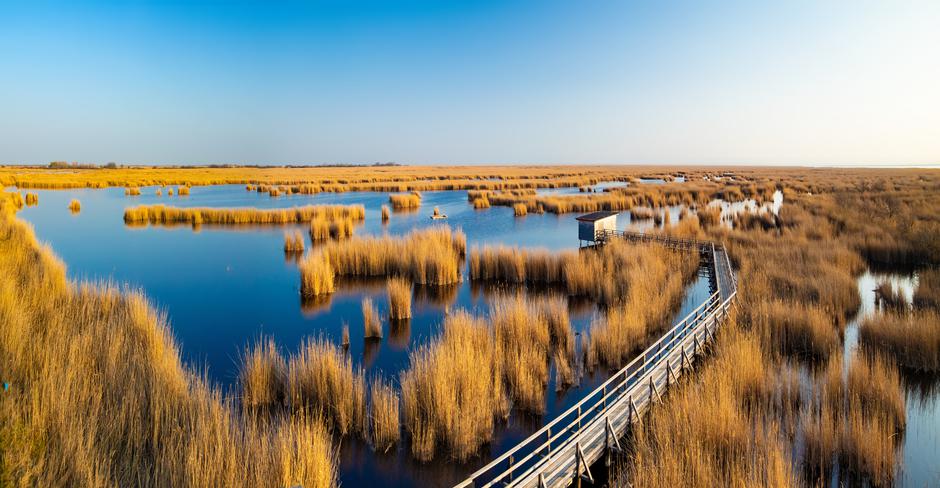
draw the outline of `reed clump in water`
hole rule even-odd
[[[153,308],[141,293],[108,285],[68,282],[63,264],[36,241],[31,230],[5,211],[0,211],[0,267],[6,279],[0,281],[0,362],[8,388],[0,402],[0,454],[5,482],[15,486],[138,486],[251,487],[264,485],[326,487],[337,484],[337,458],[328,431],[316,416],[275,417],[262,420],[243,411],[236,397],[226,395],[183,362],[165,316]]]
[[[491,207],[490,202],[486,195],[481,196],[471,199],[471,203],[474,209],[486,209]]]
[[[647,208],[634,208],[630,210],[631,219],[636,220],[646,220],[653,219],[654,213],[651,209]]]
[[[720,206],[710,205],[697,210],[696,215],[698,217],[700,225],[704,228],[714,227],[719,225],[721,221],[722,212]]]
[[[335,272],[331,264],[322,253],[316,253],[314,254],[309,254],[303,259],[299,265],[301,280],[301,295],[308,297],[312,297],[330,294],[335,291]]]
[[[285,359],[279,352],[273,338],[258,339],[254,345],[247,347],[242,356],[239,380],[242,395],[241,398],[243,406],[249,409],[271,409],[285,405],[287,389],[287,365]]]
[[[38,195],[35,193],[31,193],[27,192],[25,196],[25,202],[26,206],[34,206],[38,204]]]
[[[877,303],[883,310],[904,311],[908,309],[908,304],[898,288],[892,283],[888,281],[880,281],[875,288],[875,298]]]
[[[124,192],[125,196],[139,196],[141,193],[139,188],[137,187],[127,187]]]
[[[161,188],[157,188],[155,192],[155,195],[158,196],[162,196],[162,190]]]
[[[387,236],[358,238],[328,243],[320,247],[315,255],[307,259],[329,262],[329,268],[301,266],[302,280],[315,280],[310,274],[318,271],[333,273],[337,276],[384,277],[402,277],[418,284],[445,285],[459,282],[460,262],[466,251],[466,237],[460,230],[452,231],[447,225],[421,230],[416,230],[404,236],[398,237]]]
[[[390,218],[390,214],[389,207],[386,205],[382,205],[381,208],[381,220],[384,224],[388,222]]]
[[[526,204],[522,203],[517,203],[512,206],[515,217],[523,216],[527,215],[528,211]]]
[[[508,416],[509,405],[502,387],[503,378],[498,350],[492,334],[484,322],[463,311],[457,311],[447,316],[440,336],[411,352],[409,368],[401,373],[402,404],[404,424],[411,437],[411,451],[418,460],[425,462],[430,461],[440,449],[446,450],[450,458],[462,461],[476,454],[481,446],[492,439],[497,418]]]
[[[369,391],[369,406],[370,440],[374,449],[378,451],[387,452],[400,440],[400,405],[398,393],[394,387],[388,382],[379,377],[371,381]]]
[[[497,354],[502,362],[501,368],[505,376],[507,386],[513,405],[522,410],[538,414],[543,413],[545,408],[544,402],[545,390],[549,375],[549,359],[550,337],[549,327],[545,318],[536,307],[531,304],[520,295],[499,297],[491,304],[490,319],[494,330],[497,347]]]
[[[351,358],[324,337],[307,338],[302,344],[298,353],[290,357],[288,378],[289,390],[289,402],[294,411],[321,412],[336,432],[341,435],[359,434],[365,431],[365,384],[362,371],[353,367]]]
[[[305,247],[303,235],[300,231],[296,230],[292,232],[284,234],[284,249],[285,253],[302,253]]]
[[[382,339],[382,328],[381,319],[375,306],[371,299],[367,297],[362,300],[361,304],[364,328],[364,337],[367,339]]]
[[[190,193],[190,188],[187,186],[179,186],[177,189],[177,196],[188,196]]]
[[[79,213],[81,210],[81,205],[80,201],[76,199],[72,199],[70,202],[68,207],[70,211],[74,214],[75,213]]]
[[[412,313],[411,311],[412,285],[408,280],[400,278],[393,278],[388,280],[387,285],[387,294],[389,306],[389,317],[393,320],[400,320],[410,318]]]
[[[320,217],[330,219],[350,218],[357,221],[364,219],[364,208],[358,205],[348,206],[313,205],[283,209],[267,209],[245,208],[230,209],[220,208],[182,208],[159,205],[145,205],[125,209],[124,218],[125,222],[138,224],[145,223],[165,225],[184,224],[209,224],[228,225],[251,224],[285,224],[309,222]]]
[[[310,223],[310,233],[311,239],[315,241],[327,239],[341,239],[351,237],[354,232],[354,226],[353,219],[348,217],[344,218],[328,219],[324,217],[315,217]]]
[[[888,312],[873,315],[864,319],[860,327],[860,340],[869,347],[890,355],[903,367],[912,370],[935,372],[940,371],[940,314],[930,309],[906,313]]]
[[[760,314],[769,325],[770,339],[774,344],[778,344],[783,352],[793,354],[804,354],[818,358],[826,358],[840,343],[839,329],[824,311],[817,307],[803,305],[785,302],[778,300],[770,300],[761,304],[755,313]]]
[[[397,211],[400,210],[411,210],[419,208],[421,204],[421,195],[417,192],[412,192],[408,194],[395,194],[389,196],[389,201],[393,209]]]

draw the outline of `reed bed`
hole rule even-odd
[[[366,427],[365,404],[365,383],[362,371],[353,367],[351,359],[340,349],[323,337],[305,339],[298,352],[290,357],[288,371],[289,403],[294,411],[319,412],[339,435],[361,434]]]
[[[720,206],[711,205],[697,210],[696,215],[698,218],[700,224],[703,228],[707,228],[720,225],[722,213]]]
[[[388,222],[390,218],[390,214],[389,207],[386,205],[382,205],[381,208],[381,221],[384,223]]]
[[[550,330],[545,317],[535,306],[519,295],[498,297],[491,305],[489,317],[494,330],[497,347],[497,354],[502,362],[501,366],[513,405],[521,410],[537,414],[543,413],[545,408],[544,400],[545,390],[549,377]]]
[[[400,405],[398,393],[390,383],[380,378],[375,378],[370,383],[369,393],[370,397],[369,406],[369,414],[371,441],[373,448],[378,451],[387,452],[400,440]]]
[[[34,193],[27,192],[25,196],[25,202],[26,206],[33,206],[38,205],[38,194]]]
[[[284,234],[284,249],[285,253],[301,253],[304,251],[305,245],[303,236],[301,232],[297,230]]]
[[[126,187],[124,192],[125,196],[139,196],[141,193],[139,188],[137,187],[128,187],[127,189]]]
[[[803,354],[818,358],[825,358],[836,349],[840,342],[839,328],[824,311],[817,307],[791,303],[778,300],[769,300],[758,305],[755,313],[760,315],[767,322],[771,342],[778,345],[782,352],[790,354]]]
[[[284,406],[287,394],[287,364],[284,358],[279,352],[273,338],[259,339],[254,345],[247,347],[242,356],[239,378],[242,404],[246,409],[271,409]]]
[[[316,218],[337,219],[349,218],[357,221],[364,219],[364,208],[359,205],[346,206],[340,205],[313,205],[283,209],[267,209],[245,208],[234,209],[214,208],[182,208],[159,205],[144,205],[125,209],[124,218],[125,222],[131,224],[141,224],[145,223],[162,225],[189,224],[195,225],[204,224],[229,225],[254,224],[288,224],[309,222]]]
[[[940,314],[930,309],[907,313],[880,313],[863,320],[860,327],[860,340],[872,348],[890,355],[904,368],[921,371],[940,372]]]
[[[311,297],[327,295],[335,292],[335,271],[327,258],[321,253],[309,254],[303,259],[299,265],[301,280],[301,294],[306,297]]]
[[[310,236],[313,241],[328,239],[344,239],[352,236],[354,232],[354,223],[352,218],[345,217],[332,219],[320,216],[313,218],[310,222]]]
[[[916,308],[923,309],[931,309],[940,312],[940,269],[935,268],[922,271],[918,274],[918,285],[913,296],[913,304]]]
[[[242,411],[236,397],[227,396],[183,363],[165,316],[154,309],[141,293],[111,286],[68,282],[63,264],[45,247],[39,246],[30,228],[4,211],[0,212],[0,269],[6,278],[0,281],[0,368],[9,387],[0,403],[0,449],[4,483],[14,486],[139,486],[248,487],[269,485],[323,487],[336,486],[338,469],[335,449],[323,421],[313,415],[259,419]]]
[[[318,249],[316,254],[308,257],[305,262],[326,262],[330,266],[301,266],[302,281],[318,281],[314,274],[321,272],[338,276],[383,277],[401,277],[418,284],[445,285],[459,282],[460,262],[466,251],[466,237],[460,230],[452,231],[447,225],[421,230],[416,230],[402,237],[371,237],[350,239],[345,241],[328,243]]]
[[[630,210],[631,218],[635,220],[648,220],[653,219],[654,213],[651,209],[647,208],[634,208]]]
[[[456,311],[447,316],[440,336],[410,352],[410,366],[401,375],[403,419],[411,440],[411,451],[419,461],[428,462],[441,450],[446,450],[448,457],[462,462],[476,454],[481,446],[492,439],[497,419],[508,415],[509,407],[502,385],[501,362],[493,335],[484,322],[463,311]]]
[[[558,253],[553,253],[543,249],[526,249],[514,247],[498,246],[486,246],[471,250],[469,261],[469,270],[470,278],[474,280],[495,281],[514,283],[551,284],[565,282],[565,274],[566,264],[571,261],[577,260],[577,253],[570,251],[565,251]]]
[[[75,213],[79,213],[81,210],[81,205],[80,201],[76,199],[72,199],[69,204],[68,207],[70,211],[74,214]]]
[[[471,203],[474,209],[486,209],[491,207],[489,200],[486,196],[483,196],[472,199]]]
[[[412,284],[407,280],[400,278],[393,278],[388,280],[386,288],[389,306],[389,318],[393,320],[401,320],[410,318],[412,314],[411,308],[412,292]]]
[[[888,281],[880,281],[875,288],[875,299],[877,303],[883,310],[904,311],[908,309],[908,304],[898,288]]]
[[[398,194],[389,196],[389,201],[393,210],[399,211],[402,210],[411,210],[419,208],[421,204],[421,197],[419,193],[414,192],[407,194]]]
[[[527,215],[528,211],[528,207],[523,203],[515,203],[513,207],[514,216],[518,217]]]
[[[364,328],[364,337],[367,339],[381,339],[383,335],[381,319],[372,299],[367,297],[362,300],[361,304]]]

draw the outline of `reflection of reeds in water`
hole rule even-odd
[[[290,357],[289,366],[289,397],[292,408],[296,411],[319,411],[329,420],[336,433],[345,435],[363,432],[365,417],[365,387],[362,371],[353,367],[351,359],[338,348],[323,337],[306,339],[302,344],[298,353]]]
[[[370,383],[370,390],[369,415],[371,440],[374,450],[386,452],[400,439],[400,418],[398,393],[390,383],[377,376]]]
[[[389,317],[394,320],[406,319],[411,317],[411,306],[412,286],[409,281],[399,278],[391,278],[387,284],[387,294],[389,306]]]
[[[410,319],[401,319],[399,320],[391,319],[389,325],[389,343],[399,350],[407,348],[410,343]]]
[[[456,282],[455,284],[435,286],[421,285],[416,285],[413,287],[414,303],[425,303],[441,307],[448,307],[456,302],[460,286]]]
[[[440,336],[410,352],[410,366],[401,375],[403,418],[411,439],[411,451],[418,460],[426,462],[431,460],[439,449],[444,448],[452,459],[466,460],[477,452],[480,446],[492,439],[497,418],[508,414],[508,404],[502,389],[501,363],[494,339],[485,323],[461,310],[447,316]]]
[[[283,406],[286,398],[287,380],[287,365],[285,359],[279,352],[273,338],[261,338],[252,346],[247,347],[241,359],[241,364],[239,378],[241,390],[242,405],[251,409],[270,409]]]

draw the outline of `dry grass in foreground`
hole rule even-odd
[[[125,486],[285,486],[328,487],[337,484],[337,459],[326,428],[314,414],[258,420],[246,418],[238,404],[183,364],[165,318],[156,312],[140,293],[103,286],[67,282],[64,268],[48,249],[39,246],[30,230],[4,209],[0,210],[0,270],[6,278],[0,281],[0,370],[10,386],[0,402],[0,476],[12,486],[75,486],[98,487]]]
[[[164,225],[187,224],[197,225],[204,224],[230,225],[251,224],[285,224],[309,222],[317,218],[337,219],[346,218],[357,220],[364,220],[364,207],[357,205],[347,206],[313,205],[283,209],[267,209],[245,208],[230,209],[220,208],[180,208],[161,205],[145,205],[125,209],[124,219],[127,224],[155,224]]]
[[[411,437],[411,451],[418,460],[426,462],[431,460],[439,449],[445,449],[451,458],[462,461],[475,454],[481,445],[492,439],[497,418],[508,415],[509,405],[502,388],[501,364],[496,344],[486,324],[463,311],[457,311],[446,318],[442,334],[427,345],[419,347],[410,354],[410,367],[401,374],[402,401],[404,424]]]
[[[369,417],[371,429],[371,441],[374,449],[386,452],[398,442],[400,437],[400,417],[398,393],[391,384],[380,378],[376,378],[370,384],[370,398],[369,407],[370,413]]]
[[[290,357],[288,368],[289,402],[294,411],[320,412],[328,420],[334,431],[341,435],[357,434],[365,431],[365,384],[362,371],[354,367],[348,355],[323,337],[306,339],[301,345],[298,353]]]

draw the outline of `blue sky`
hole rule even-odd
[[[940,163],[940,2],[758,2],[499,1],[307,1],[301,2],[86,2],[0,1],[0,163],[45,163],[53,160],[142,163],[317,163],[393,161],[415,163],[893,164]]]

